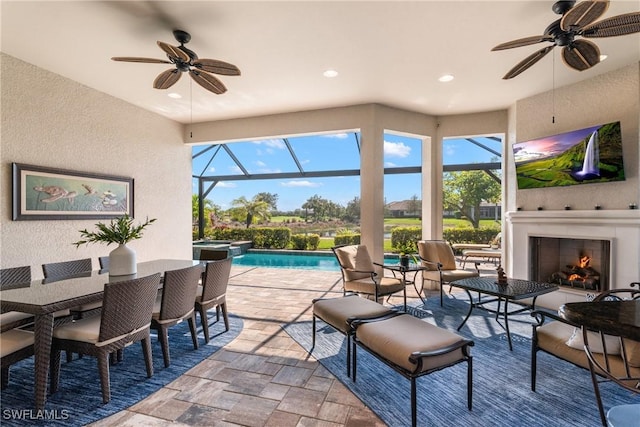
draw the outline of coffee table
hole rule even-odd
[[[498,284],[495,277],[475,277],[450,282],[451,286],[465,290],[469,298],[469,310],[464,320],[456,330],[460,330],[464,325],[470,316],[474,308],[478,308],[496,314],[496,322],[500,314],[504,319],[504,328],[506,332],[509,346],[509,350],[513,350],[507,316],[529,310],[535,309],[535,301],[538,296],[558,290],[558,286],[554,284],[517,279],[507,279],[507,284]],[[509,311],[508,308],[509,302],[513,302],[522,307],[520,309]],[[494,310],[483,306],[486,304],[498,301],[498,308]],[[471,295],[472,291],[478,292],[478,298],[476,302]],[[482,300],[481,297],[482,294],[493,296],[493,298]],[[521,300],[532,298],[531,305]],[[504,301],[504,307],[502,312],[500,308],[503,299]]]

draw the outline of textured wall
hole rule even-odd
[[[138,221],[150,216],[159,220],[145,231],[144,238],[130,244],[136,250],[139,261],[157,258],[191,258],[191,149],[182,143],[183,128],[180,124],[6,55],[1,54],[2,78],[0,208],[0,267],[9,267],[30,264],[35,277],[42,277],[41,263],[92,257],[96,269],[98,256],[107,254],[115,246],[91,245],[77,249],[71,243],[79,238],[78,229],[93,228],[94,220],[11,221],[11,162],[133,177],[135,181],[135,216]]]
[[[595,204],[599,204],[605,209],[627,209],[630,202],[639,204],[640,194],[639,178],[640,112],[640,63],[589,79],[571,86],[564,87],[529,98],[517,102],[515,109],[516,131],[517,142],[528,140],[615,121],[621,121],[626,181],[551,188],[517,190],[515,205],[527,210],[534,210],[541,206],[548,210],[559,210],[570,204],[573,209],[584,210],[593,209]],[[510,148],[506,153],[509,157],[510,167],[514,165]],[[553,107],[555,102],[555,123],[552,123]],[[509,181],[510,185],[516,186],[515,179]]]

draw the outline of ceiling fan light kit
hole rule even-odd
[[[229,76],[237,76],[241,74],[239,69],[234,65],[223,61],[211,59],[199,59],[196,53],[183,46],[191,40],[191,34],[181,30],[174,30],[173,33],[180,46],[174,46],[157,40],[158,45],[166,54],[168,60],[150,58],[132,57],[111,57],[113,61],[172,64],[176,67],[165,71],[158,75],[154,81],[153,87],[157,89],[168,89],[179,80],[183,73],[187,72],[195,82],[207,90],[217,94],[221,94],[227,91],[225,86],[214,74]]]
[[[582,38],[600,38],[626,35],[640,32],[640,12],[635,12],[619,15],[595,22],[608,10],[609,0],[585,0],[576,4],[576,1],[556,1],[552,7],[553,12],[563,16],[547,27],[542,35],[522,38],[503,43],[494,47],[491,51],[496,51],[531,45],[544,42],[551,42],[552,44],[541,49],[528,56],[506,73],[503,79],[510,79],[522,73],[536,63],[557,46],[562,47],[562,58],[566,65],[574,70],[583,71],[589,69],[600,62],[600,50],[594,43]]]

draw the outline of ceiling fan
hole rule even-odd
[[[530,55],[513,67],[502,79],[510,79],[515,77],[535,64],[547,54],[556,46],[562,47],[562,57],[566,65],[576,70],[581,71],[588,69],[600,62],[600,49],[593,43],[578,37],[589,38],[599,38],[625,35],[640,32],[640,12],[634,12],[615,16],[594,22],[604,14],[608,8],[609,0],[598,0],[590,1],[584,0],[575,5],[576,1],[556,1],[552,7],[553,12],[563,16],[547,27],[542,35],[522,38],[503,43],[494,47],[492,51],[502,50],[530,45],[545,42],[553,43],[541,49]]]
[[[112,57],[111,59],[115,61],[150,63],[174,64],[175,67],[163,72],[157,76],[152,86],[157,89],[167,89],[176,83],[180,78],[183,72],[188,72],[194,81],[206,89],[216,94],[222,94],[227,90],[224,84],[216,77],[209,73],[222,75],[235,76],[240,75],[240,70],[235,65],[222,61],[211,59],[199,59],[196,53],[184,46],[191,38],[190,34],[181,30],[174,30],[173,33],[180,46],[173,46],[163,42],[157,41],[158,46],[166,53],[168,60],[137,57]]]

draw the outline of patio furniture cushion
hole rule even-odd
[[[360,279],[370,279],[371,275],[370,272],[375,270],[374,265],[371,259],[366,246],[364,245],[353,245],[342,247],[336,254],[340,261],[340,263],[348,269],[357,270],[356,271],[345,270],[346,281],[354,281]]]
[[[0,334],[0,357],[4,358],[4,357],[34,344],[34,332],[17,329],[13,329]]]

